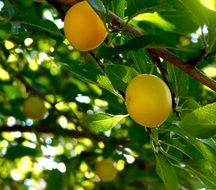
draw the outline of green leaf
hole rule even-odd
[[[5,31],[1,29],[0,30],[0,39],[2,40],[6,40],[10,35],[10,33],[8,33]]]
[[[150,0],[152,1],[146,0],[141,0],[143,1],[137,0],[127,0],[127,9],[128,7],[127,12],[128,16],[131,17],[141,11],[145,11],[145,12],[150,9],[154,7],[158,4],[157,1],[158,0]]]
[[[139,73],[150,73],[152,68],[152,61],[148,53],[145,49],[140,49],[135,51],[131,51],[130,50],[129,55],[131,58],[134,66]]]
[[[214,172],[209,164],[203,159],[204,160],[200,160],[196,161],[192,160],[186,163],[185,162],[186,166],[184,169],[188,172],[191,173],[195,176],[196,176],[202,181],[206,188],[211,189],[215,189],[216,187],[216,178],[214,174]]]
[[[170,31],[167,35],[171,34],[171,35],[175,34],[170,32],[172,31],[178,34],[186,34],[191,32],[195,32],[198,28],[199,24],[195,17],[190,10],[177,0],[174,1],[169,1],[157,2],[156,6],[154,6],[152,0],[151,2],[153,6],[147,6],[141,5],[137,6],[137,12],[132,16],[140,15],[134,19],[131,20],[133,21],[137,20],[139,26],[143,24],[149,24],[144,29],[145,32],[149,33],[149,29],[152,31],[151,34],[155,34],[160,36],[161,38],[160,32],[166,40],[170,37],[163,34],[163,33],[167,31]],[[161,28],[161,31],[157,30]]]
[[[204,186],[210,189],[215,189],[215,185],[216,185],[214,181],[215,181],[216,176],[214,175],[215,171],[209,161],[204,158],[203,159],[198,157],[199,158],[193,159],[189,159],[191,160],[186,159],[184,160],[180,160],[174,156],[171,155],[167,152],[163,151],[163,154],[168,158],[176,163],[177,162],[178,164],[174,165],[179,169],[181,169],[186,171],[190,174],[193,174],[193,177],[195,177],[199,179],[203,182],[202,188],[203,184]]]
[[[110,80],[109,79],[106,75],[98,75],[97,77],[97,81],[98,85],[105,89],[106,89],[117,96],[121,98],[123,98],[119,95],[121,94],[118,94],[112,85]]]
[[[5,156],[7,158],[13,160],[17,158],[20,158],[26,156],[32,156],[32,157],[36,156],[37,152],[36,149],[30,148],[25,146],[19,145],[15,145],[17,146],[12,146],[8,148],[6,153]]]
[[[204,143],[200,140],[196,138],[186,131],[179,127],[175,126],[168,126],[165,128],[161,130],[170,131],[171,131],[175,133],[184,139],[189,143],[195,147],[193,148],[195,148],[202,154],[203,158],[204,158],[209,162],[216,172],[216,151],[210,146],[205,143]]]
[[[207,25],[208,27],[208,45],[207,50],[210,54],[212,52],[210,51],[216,52],[216,28],[215,24],[216,14],[215,12],[210,12],[209,19],[209,24]]]
[[[101,0],[89,0],[89,2],[91,5],[93,7],[97,10],[104,13],[106,12],[105,6],[103,4]]]
[[[7,0],[4,1],[4,2],[7,9],[8,14],[10,17],[14,16],[15,12],[12,4]]]
[[[205,106],[201,107],[186,115],[182,120],[180,124],[182,128],[192,135],[199,138],[209,138],[214,136],[215,134],[216,136],[216,103],[212,103]]]
[[[114,10],[114,13],[120,17],[124,17],[125,13],[125,9],[121,8],[124,7],[125,7],[126,3],[125,0],[113,0],[111,1],[112,5],[112,9]]]
[[[7,94],[7,98],[12,99],[19,98],[17,97],[22,97],[22,95],[19,89],[13,86],[8,85],[4,85],[3,88],[4,92]]]
[[[20,14],[16,14],[9,22],[14,23],[19,23],[21,25],[29,26],[37,28],[41,30],[41,31],[45,31],[56,36],[64,38],[64,36],[58,28],[52,21],[48,20],[43,20],[39,18],[38,17],[37,15],[32,12],[28,10]]]
[[[204,5],[203,7],[198,0],[189,0],[191,1],[185,0],[180,0],[180,1],[194,16],[197,20],[198,23],[201,24],[205,24],[203,23],[207,24],[208,22],[208,18],[206,13],[204,9]]]
[[[65,188],[65,183],[64,185],[65,180],[65,176],[66,177],[64,173],[60,173],[57,169],[55,169],[50,172],[49,173],[49,177],[47,183],[46,190],[64,190]]]
[[[104,113],[95,113],[97,114],[90,115],[82,122],[84,126],[88,127],[91,130],[97,133],[100,132],[104,132],[111,129],[119,123],[123,118],[127,117],[127,115],[112,115]]]
[[[121,53],[125,51],[135,50],[141,48],[149,48],[170,47],[174,47],[174,45],[173,45],[159,37],[159,36],[148,34],[150,35],[144,35],[139,37],[135,37],[122,45],[118,46],[117,46],[114,48],[105,47],[101,47],[97,53],[98,56],[100,57],[104,57],[108,58],[113,55],[115,55]]]
[[[166,157],[160,154],[156,154],[156,169],[158,174],[164,183],[165,186],[167,190],[178,190],[179,188],[178,183],[178,179],[175,171],[171,164],[167,161]]]
[[[87,63],[68,60],[69,61],[64,63],[60,62],[58,62],[62,65],[66,67],[74,74],[82,80],[86,82],[90,82],[96,84],[112,93],[122,99],[122,96],[116,92],[109,79],[103,71],[102,69],[101,69],[96,65],[92,63],[92,64]]]
[[[168,64],[167,66],[168,76],[170,77],[171,87],[172,88],[174,93],[176,97],[181,97],[187,94],[188,90],[189,83],[188,76],[183,72],[176,67],[171,64]]]
[[[211,138],[212,139],[200,139],[202,142],[210,147],[216,152],[216,147],[215,140]]]
[[[105,72],[115,88],[116,89],[120,90],[124,92],[125,92],[126,89],[129,81],[133,78],[138,75],[138,72],[134,69],[131,67],[123,65],[110,64],[105,66]]]
[[[216,14],[215,12],[210,10],[204,6],[197,0],[193,0],[189,1],[185,0],[181,0],[182,3],[189,9],[196,19],[199,24],[202,25],[207,25],[208,29],[208,39],[206,39],[206,40],[208,44],[207,51],[210,53],[212,50],[215,51],[216,35],[216,29],[215,24]],[[203,36],[204,38],[206,37],[204,36]]]
[[[199,103],[197,102],[193,99],[189,99],[185,101],[182,105],[180,109],[181,118],[182,117],[183,117],[188,114],[192,112],[194,110],[200,107]]]
[[[208,50],[207,48],[208,53],[212,53],[212,50],[215,54],[216,50],[216,44],[215,46],[216,42],[216,29],[215,25],[212,25],[212,23],[208,25],[209,36],[208,41]]]
[[[173,138],[175,139],[164,139],[166,140],[160,143],[165,144],[167,144],[168,147],[172,147],[179,151],[190,158],[194,160],[200,159],[202,158],[202,154],[196,149],[191,145],[186,143],[182,143],[179,139]]]
[[[161,28],[162,28],[167,31],[173,31],[175,28],[174,24],[171,23],[166,20],[157,13],[159,12],[155,12],[153,13],[144,13],[140,14],[133,18],[133,20],[139,21],[150,22]]]

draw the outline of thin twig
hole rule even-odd
[[[161,73],[161,75],[164,81],[167,85],[169,88],[171,92],[172,98],[172,106],[173,110],[176,110],[176,105],[175,96],[174,92],[173,92],[171,87],[168,81],[169,81],[168,78],[168,73],[166,69],[165,69],[161,63],[160,59],[158,58],[160,57],[155,56],[157,57],[153,56],[152,58],[154,63],[156,64],[159,69]]]

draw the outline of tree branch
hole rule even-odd
[[[156,48],[154,49],[151,48],[147,50],[151,56],[157,56],[162,58],[166,60],[170,63],[174,65],[195,79],[204,85],[205,85],[210,88],[216,92],[216,81],[208,77],[201,72],[195,67],[198,62],[204,57],[205,52],[203,49],[200,54],[200,55],[192,60],[190,61],[192,62],[190,65],[189,61],[185,61],[173,54],[169,51],[165,49]],[[135,36],[139,36],[144,35],[139,31],[130,25],[128,24],[122,19],[113,13],[114,12],[109,11],[110,17],[111,15],[111,20],[112,24],[122,29],[124,30],[122,31],[128,32],[134,35]],[[64,4],[70,6],[71,6],[78,2],[83,1],[81,0],[48,0],[51,2]]]
[[[0,133],[5,132],[19,132],[23,133],[24,132],[37,133],[52,134],[56,136],[66,136],[72,138],[78,139],[79,138],[90,138],[88,134],[83,132],[84,131],[79,131],[66,129],[60,128],[62,129],[55,129],[50,127],[34,126],[30,126],[14,125],[11,127],[5,125],[0,127]],[[91,139],[97,142],[101,141],[105,141],[105,139],[106,137],[102,135],[96,135],[95,133],[96,137],[97,138]],[[130,141],[122,137],[117,139],[119,145],[121,145],[125,144],[129,142]]]
[[[170,63],[174,65],[192,77],[203,84],[210,88],[216,92],[216,81],[208,77],[201,72],[195,67],[192,66],[188,63],[187,63],[180,58],[168,51],[169,50],[163,49],[149,49],[150,54],[156,55],[166,60]]]
[[[163,66],[158,56],[152,56],[152,60],[154,64],[155,63],[160,71],[162,78],[166,84],[167,84],[170,89],[172,97],[172,107],[175,112],[176,110],[176,104],[177,106],[176,102],[175,95],[171,88],[169,83],[168,80],[168,73],[167,71]]]
[[[88,138],[88,134],[87,136],[85,133],[78,131],[65,129],[61,129],[60,132],[53,129],[49,127],[28,127],[19,125],[15,125],[11,127],[7,126],[1,126],[0,128],[0,132],[17,132],[15,131],[22,132],[35,132],[44,133],[53,134],[61,136],[67,136],[73,138]],[[101,138],[100,140],[102,140],[102,136]],[[100,139],[96,139],[98,140]]]
[[[148,51],[151,56],[157,56],[162,58],[166,60],[170,63],[174,65],[192,77],[204,85],[205,85],[210,88],[216,92],[216,81],[208,77],[201,72],[195,67],[194,66],[204,57],[205,51],[202,50],[202,51],[199,56],[193,59],[191,65],[190,63],[183,60],[175,55],[169,51],[165,49],[157,48],[149,48]],[[123,28],[125,30],[123,31],[129,32],[135,36],[140,36],[143,34],[142,33],[134,28],[130,25],[126,25],[125,21],[123,20],[113,13],[110,12],[112,19],[118,26]]]

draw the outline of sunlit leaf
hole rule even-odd
[[[91,130],[97,133],[98,132],[104,132],[111,129],[118,124],[121,120],[127,116],[128,115],[112,115],[104,113],[95,113],[97,114],[90,115],[81,123],[85,124],[83,125],[86,126]]]
[[[181,127],[187,131],[189,133],[196,137],[203,138],[209,138],[214,136],[215,134],[216,136],[216,103],[212,103],[202,107],[198,108],[192,112],[188,114],[182,119],[181,123]]]
[[[125,92],[126,89],[129,81],[137,75],[138,75],[137,71],[134,69],[130,67],[122,65],[114,65],[109,64],[111,65],[106,65],[105,70],[106,73],[112,83],[115,88],[120,90],[124,92]]]
[[[199,103],[192,99],[189,99],[185,101],[182,105],[180,109],[180,113],[182,117],[183,117],[189,113],[190,113],[194,110],[200,107]]]
[[[155,12],[153,13],[144,13],[140,14],[133,18],[134,20],[141,21],[145,21],[150,22],[158,26],[159,27],[163,28],[163,29],[168,31],[172,31],[176,28],[175,27],[172,23],[170,23],[163,18],[157,13],[159,12]]]

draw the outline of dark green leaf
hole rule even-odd
[[[208,39],[205,39],[208,44],[207,51],[210,53],[213,49],[215,45],[216,39],[216,29],[215,25],[216,13],[208,9],[201,4],[200,3],[198,0],[186,1],[188,0],[182,0],[181,2],[189,9],[196,19],[199,24],[204,25],[204,24],[208,26]],[[202,37],[205,38],[205,36]]]
[[[180,109],[181,118],[182,117],[183,117],[189,113],[190,113],[194,110],[200,107],[199,103],[197,102],[193,99],[189,99],[185,101],[182,105]]]
[[[65,188],[65,187],[64,183],[66,175],[65,177],[64,173],[59,172],[57,169],[53,169],[55,170],[52,170],[49,174],[48,182],[47,183],[46,190],[64,190]]]
[[[174,132],[175,133],[186,140],[186,141],[192,145],[202,154],[203,158],[204,158],[211,164],[212,168],[216,171],[216,154],[215,150],[205,143],[204,143],[200,140],[196,138],[186,131],[179,127],[169,126],[170,127],[166,127],[165,130]]]
[[[186,167],[184,169],[188,171],[188,172],[193,174],[193,175],[198,177],[203,183],[206,188],[211,189],[215,189],[216,187],[216,182],[215,184],[216,178],[215,174],[214,176],[214,171],[212,169],[210,164],[204,160],[200,160],[196,161],[192,160],[186,163]]]
[[[121,53],[125,51],[135,50],[141,48],[147,48],[170,47],[174,47],[173,45],[169,43],[157,36],[148,34],[150,35],[145,35],[138,37],[136,37],[123,44],[124,45],[117,46],[114,48],[105,47],[101,47],[97,54],[98,56],[103,57],[107,57],[107,58],[113,55],[115,55]]]
[[[187,75],[176,67],[171,64],[169,64],[167,65],[168,75],[170,78],[171,86],[176,97],[181,97],[187,94],[188,90],[189,81],[188,80],[188,75]]]
[[[112,64],[108,64],[110,65],[106,65],[105,70],[105,72],[115,88],[116,89],[120,90],[124,92],[125,92],[126,89],[129,81],[137,75],[139,75],[138,74],[135,69],[132,68],[128,66]]]
[[[156,154],[156,167],[158,175],[160,176],[164,183],[167,190],[179,190],[178,179],[175,171],[171,164],[167,160],[164,156],[160,154]]]
[[[208,18],[203,6],[200,4],[198,0],[189,0],[191,1],[186,0],[182,0],[179,2],[183,3],[184,6],[191,11],[191,12],[197,20],[198,23],[203,24],[205,23],[206,25],[208,22]]]
[[[178,150],[179,151],[189,158],[193,159],[194,160],[200,159],[202,158],[202,154],[196,149],[188,143],[188,144],[181,142],[179,141],[182,139],[177,139],[173,138],[175,139],[166,139],[164,143],[163,141],[162,144],[167,144],[169,148],[170,147],[176,148],[174,149],[176,150],[175,153]]]
[[[43,20],[39,18],[38,17],[38,16],[33,13],[32,12],[27,10],[27,11],[22,13],[18,15],[18,14],[13,17],[10,21],[12,24],[15,23],[19,23],[21,25],[29,26],[37,28],[41,30],[41,31],[45,31],[56,36],[64,38],[64,36],[61,32],[53,22],[49,20]]]
[[[1,29],[0,30],[0,39],[2,40],[6,40],[10,35],[10,33],[8,33],[5,31]]]
[[[100,68],[93,64],[90,64],[82,62],[70,61],[70,59],[67,63],[63,63],[59,62],[61,64],[66,67],[74,74],[78,76],[78,77],[86,82],[89,82],[94,83],[107,90],[119,97],[122,98],[116,91],[113,87],[110,81],[103,71]]]
[[[208,27],[208,40],[207,38],[208,42],[207,40],[208,44],[207,50],[210,54],[212,50],[214,53],[216,50],[215,51],[216,47],[216,28],[215,24],[216,14],[215,12],[210,12],[209,19],[209,24],[207,25]]]
[[[132,60],[134,66],[139,73],[150,73],[152,68],[152,64],[151,66],[152,61],[148,53],[145,49],[141,49],[134,51],[130,51],[129,54]]]
[[[8,14],[10,17],[14,16],[15,12],[12,4],[7,0],[4,1],[4,2],[8,12]]]
[[[175,165],[178,169],[181,169],[186,171],[189,173],[193,174],[193,176],[199,179],[203,182],[202,188],[203,184],[205,187],[212,189],[212,188],[214,189],[216,184],[214,183],[216,176],[213,174],[215,173],[215,169],[212,166],[207,160],[198,158],[194,160],[194,159],[182,161],[164,151],[163,153],[170,159],[173,161],[178,163],[179,164]]]
[[[19,145],[15,146],[12,146],[8,148],[6,153],[5,156],[7,158],[13,160],[17,158],[20,158],[26,156],[32,156],[32,157],[36,156],[37,152],[37,150],[32,148],[31,148],[24,146]]]

